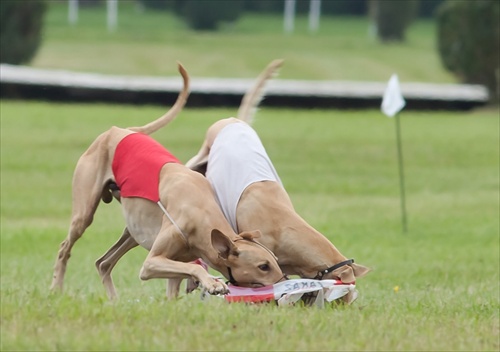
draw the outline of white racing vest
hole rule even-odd
[[[262,144],[256,132],[246,123],[232,123],[223,128],[216,137],[209,154],[206,175],[214,190],[219,204],[224,214],[236,233],[238,233],[236,218],[236,209],[240,198],[244,190],[253,183],[261,181],[275,181],[282,185],[281,181]]]

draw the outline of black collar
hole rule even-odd
[[[350,260],[343,261],[332,266],[324,270],[318,272],[318,273],[314,279],[319,280],[321,280],[323,277],[325,275],[332,272],[337,269],[345,265],[349,265],[354,263],[354,259],[348,259]]]

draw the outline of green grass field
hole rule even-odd
[[[240,77],[253,78],[271,59],[282,58],[287,61],[279,76],[286,79],[387,81],[393,73],[398,73],[401,81],[450,83],[458,80],[443,68],[438,55],[435,34],[436,30],[434,21],[418,21],[411,26],[407,33],[408,41],[402,44],[383,45],[369,36],[369,23],[367,18],[332,17],[322,17],[319,33],[313,34],[307,32],[307,17],[297,17],[296,30],[292,35],[283,34],[283,21],[282,16],[246,14],[235,23],[217,32],[195,32],[188,29],[180,19],[167,12],[138,12],[132,1],[120,1],[118,30],[114,33],[107,33],[105,7],[95,9],[81,8],[78,25],[71,27],[67,20],[67,2],[51,3],[46,16],[43,45],[32,63],[33,67],[64,69],[111,74],[165,76],[177,76],[175,61],[180,59],[193,77]]]
[[[265,305],[228,304],[215,298],[203,303],[196,293],[171,302],[164,299],[164,280],[140,282],[138,272],[147,252],[137,248],[123,258],[114,271],[115,284],[122,298],[116,302],[108,302],[93,263],[118,237],[124,224],[117,202],[99,207],[94,223],[76,245],[70,260],[63,295],[49,293],[53,265],[59,245],[66,235],[70,212],[72,172],[77,159],[97,135],[113,125],[126,126],[143,124],[164,113],[161,107],[61,104],[1,101],[1,321],[0,350],[85,350],[92,351],[115,350],[229,351],[424,350],[495,351],[499,350],[499,122],[496,110],[468,113],[426,113],[404,112],[402,118],[410,233],[401,234],[397,164],[393,120],[383,117],[378,111],[288,110],[261,109],[255,125],[298,211],[308,222],[321,231],[347,256],[374,269],[370,275],[358,281],[360,296],[353,306],[323,309],[296,307],[281,308]],[[231,109],[187,109],[169,126],[153,136],[184,161],[197,152],[206,128],[217,119],[235,114]]]

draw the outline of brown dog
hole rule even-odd
[[[259,240],[278,256],[281,269],[288,275],[298,275],[303,278],[330,279],[339,279],[346,283],[354,282],[357,277],[363,276],[371,270],[346,258],[327,238],[316,230],[297,214],[258,136],[250,126],[254,112],[262,96],[262,86],[258,86],[247,93],[238,112],[238,118],[229,118],[217,121],[208,129],[205,140],[199,152],[185,166],[205,174],[215,191],[220,205],[226,217],[235,230],[244,231],[252,229],[259,229],[263,235]],[[281,65],[282,61],[273,61],[263,75],[268,77]],[[352,297],[345,297],[345,301],[350,302]]]
[[[62,289],[65,271],[72,247],[90,224],[101,199],[109,204],[113,195],[120,200],[127,225],[120,239],[96,264],[109,297],[114,298],[116,294],[110,273],[118,259],[129,250],[139,245],[147,249],[149,253],[140,272],[140,279],[168,278],[177,283],[186,278],[196,281],[211,294],[225,294],[229,290],[224,283],[213,278],[201,266],[187,262],[200,258],[235,284],[250,287],[270,285],[281,280],[283,275],[273,254],[255,240],[259,235],[259,231],[246,231],[237,236],[224,217],[215,199],[214,194],[206,178],[182,165],[158,143],[148,136],[173,120],[183,107],[189,94],[189,78],[183,67],[179,64],[179,70],[183,78],[184,86],[171,110],[158,119],[142,127],[123,128],[113,127],[99,136],[78,160],[73,179],[73,205],[71,222],[67,238],[61,243],[55,266],[51,289]],[[174,284],[168,294],[169,298],[178,295],[178,284]]]

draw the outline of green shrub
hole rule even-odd
[[[34,57],[41,43],[42,37],[42,33],[43,19],[46,8],[46,2],[41,0],[21,1],[4,0],[0,2],[0,62],[11,64],[20,64],[28,62]]]
[[[491,99],[498,101],[498,93],[500,38],[499,20],[500,16],[500,2],[496,0],[476,0],[474,1],[448,1],[442,4],[437,13],[438,27],[438,48],[442,63],[447,69],[455,74],[465,83],[481,84],[486,86],[490,91]]]
[[[231,22],[237,20],[241,13],[243,8],[243,0],[206,0],[202,1],[196,0],[182,0],[176,2],[175,8],[176,12],[184,18],[190,28],[197,30],[216,30],[221,22]]]
[[[137,2],[143,6],[145,8],[155,10],[168,10],[172,9],[174,5],[174,1],[172,0],[137,0]]]
[[[435,13],[437,9],[444,1],[445,0],[422,0],[424,1],[420,1],[419,6],[419,12],[418,10],[419,17],[428,18],[433,18],[435,17]]]
[[[78,6],[81,7],[85,8],[85,7],[89,8],[96,7],[104,6],[104,0],[78,0]]]
[[[418,13],[419,0],[392,1],[394,0],[370,0],[370,15],[376,26],[376,32],[379,39],[384,42],[395,41],[405,41],[405,32]]]

